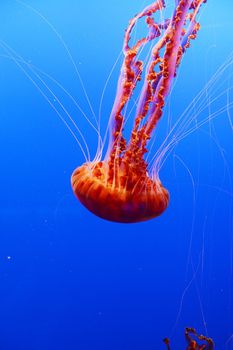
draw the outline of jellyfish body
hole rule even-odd
[[[201,25],[195,20],[201,6],[207,0],[174,0],[175,4],[171,18],[162,19],[160,23],[155,21],[154,14],[160,10],[160,14],[165,7],[165,0],[157,0],[142,11],[131,20],[125,34],[123,50],[124,58],[118,85],[115,101],[110,118],[110,140],[106,158],[102,161],[94,161],[83,165],[75,170],[71,179],[73,191],[82,204],[93,213],[105,219],[118,222],[136,222],[149,220],[163,213],[169,202],[169,192],[162,186],[158,173],[150,176],[148,170],[148,164],[145,159],[148,143],[158,122],[162,116],[166,98],[170,91],[172,83],[184,53],[190,45],[191,40],[195,39]],[[127,141],[123,134],[125,122],[124,111],[133,93],[138,82],[142,79],[145,70],[144,80],[139,100],[137,106],[136,113],[130,139]],[[145,18],[148,28],[148,35],[137,41],[134,46],[130,46],[131,34],[137,22],[140,18]],[[151,50],[149,61],[144,70],[144,62],[138,59],[141,49],[150,41],[157,41]]]
[[[131,173],[129,168],[128,170],[119,166],[116,178],[109,177],[109,167],[108,163],[102,162],[97,163],[88,163],[76,169],[72,177],[72,186],[75,193],[78,198],[83,205],[92,212],[100,217],[111,221],[127,223],[139,222],[151,219],[161,214],[167,207],[169,199],[168,191],[164,188],[159,180],[154,181],[145,174]]]

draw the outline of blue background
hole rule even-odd
[[[225,112],[196,130],[177,145],[162,169],[160,176],[171,195],[170,207],[162,216],[149,222],[131,225],[114,224],[100,219],[85,210],[73,196],[70,184],[72,170],[84,161],[77,144],[53,110],[5,49],[1,40],[0,53],[0,157],[1,161],[0,204],[0,348],[4,350],[108,350],[164,349],[161,338],[170,336],[173,350],[185,348],[183,332],[185,326],[194,326],[200,332],[213,337],[219,349],[233,349],[233,342],[230,338],[233,333],[233,203],[232,181],[233,167],[231,116]],[[39,11],[54,25],[70,49],[83,80],[94,109],[97,113],[104,85],[111,69],[121,50],[123,34],[129,19],[150,2],[134,1],[27,0],[27,4]],[[0,4],[0,38],[26,60],[50,74],[71,92],[88,116],[92,117],[73,66],[61,42],[44,20],[29,8],[13,0],[2,0]],[[203,8],[201,19],[202,28],[197,39],[185,56],[172,94],[171,109],[174,122],[232,52],[233,44],[233,2],[229,0],[210,0]],[[232,65],[219,78],[212,90],[224,94],[204,110],[200,118],[204,119],[220,108],[224,108],[233,97],[229,89],[232,84]],[[96,140],[75,106],[47,77],[46,81],[68,109],[84,133],[93,156]],[[101,114],[102,126],[106,125],[113,101],[120,67],[118,62],[108,85]],[[162,141],[167,125],[167,111],[160,125],[161,132],[157,142]],[[201,102],[207,105],[212,96],[207,90]]]

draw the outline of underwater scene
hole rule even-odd
[[[0,350],[182,350],[233,349],[233,35],[233,0],[112,0],[87,1],[77,0],[0,0],[0,152],[1,156],[0,191]]]

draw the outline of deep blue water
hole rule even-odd
[[[49,104],[18,65],[31,75],[30,64],[35,65],[55,78],[71,93],[89,117],[93,118],[73,66],[61,41],[45,20],[55,27],[69,48],[77,65],[95,112],[97,113],[104,85],[121,49],[124,30],[130,18],[149,2],[136,1],[24,0],[42,14],[46,20],[29,8],[13,0],[0,0],[0,40],[0,75],[0,152],[1,156],[0,207],[0,349],[5,350],[140,350],[164,349],[162,339],[166,336],[171,337],[172,349],[185,349],[184,326],[193,326],[200,332],[213,337],[218,349],[233,349],[233,341],[228,339],[233,333],[233,183],[232,127],[233,115],[229,105],[233,101],[232,86],[233,63],[228,65],[210,90],[206,89],[200,102],[192,104],[192,116],[203,103],[203,112],[195,118],[197,124],[223,107],[222,112],[179,142],[161,170],[160,178],[171,193],[171,200],[168,210],[159,218],[141,224],[127,225],[110,223],[94,216],[81,206],[72,193],[70,182],[71,173],[84,159],[76,142]],[[202,29],[183,60],[170,101],[158,130],[158,144],[162,141],[167,129],[169,114],[174,122],[223,63],[227,60],[233,49],[233,0],[209,0],[201,14]],[[46,82],[70,112],[84,134],[93,156],[97,140],[73,103],[49,78],[43,75]],[[121,60],[112,74],[103,103],[101,116],[103,129],[107,122],[113,102]],[[42,82],[34,75],[35,82],[45,92]],[[46,94],[57,107],[58,104],[47,90]],[[9,47],[22,57],[16,57]]]

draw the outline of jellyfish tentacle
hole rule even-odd
[[[141,78],[143,67],[143,62],[137,59],[138,52],[143,45],[152,40],[160,34],[160,29],[159,27],[150,16],[165,6],[164,1],[158,0],[156,2],[149,6],[131,20],[125,34],[124,44],[123,47],[124,59],[119,80],[118,82],[117,95],[110,118],[112,122],[110,139],[110,150],[108,151],[109,165],[109,181],[115,185],[117,181],[120,163],[119,157],[126,149],[126,141],[123,135],[124,118],[122,112],[129,100],[138,82]],[[131,38],[131,33],[137,22],[137,21],[146,16],[147,18],[147,24],[149,28],[149,32],[148,36],[137,41],[135,45],[131,48],[129,43]]]
[[[144,166],[143,155],[147,152],[146,145],[151,136],[152,132],[162,115],[165,100],[170,90],[173,79],[176,75],[176,71],[180,63],[184,52],[190,45],[190,40],[195,39],[200,26],[196,21],[196,17],[201,5],[206,0],[188,1],[183,0],[177,3],[177,7],[171,20],[166,20],[161,28],[166,30],[163,36],[154,47],[148,64],[146,70],[146,74],[141,96],[136,113],[135,121],[130,141],[127,147],[125,158],[127,163],[130,158],[138,159],[143,167]],[[148,114],[148,121],[139,129],[141,122],[145,119]],[[165,52],[163,58],[160,53],[165,46]],[[190,23],[187,30],[185,29],[188,19]],[[155,72],[155,67],[159,67],[159,71]],[[189,13],[189,10],[193,11],[193,13]]]
[[[164,338],[163,341],[166,346],[167,350],[171,350],[170,343],[170,342],[169,338]]]
[[[145,130],[145,134],[150,137],[153,130],[162,115],[162,111],[164,106],[165,100],[170,90],[173,79],[176,73],[177,63],[181,59],[182,53],[180,49],[180,38],[182,35],[183,27],[186,19],[186,15],[190,7],[192,2],[190,0],[188,1],[182,0],[177,7],[174,17],[172,21],[171,31],[169,34],[169,40],[166,44],[166,46],[162,66],[162,78],[158,85],[156,89],[156,93]]]
[[[203,335],[199,335],[198,338],[199,340],[204,341],[207,343],[207,347],[204,345],[203,349],[213,350],[214,349],[214,345],[215,345],[213,340],[212,339],[212,338],[207,337]]]
[[[188,345],[188,349],[193,350],[191,349],[208,350],[213,350],[215,345],[212,339],[208,337],[203,335],[199,335],[194,328],[190,328],[186,327],[185,332],[185,338],[187,342]],[[199,345],[197,341],[193,339],[192,335],[197,339],[204,343]]]
[[[94,119],[96,123],[98,126],[98,122],[91,102],[84,84],[84,82],[82,78],[74,58],[67,44],[60,33],[59,33],[55,27],[48,19],[48,18],[43,15],[40,11],[21,0],[14,0],[17,2],[32,11],[44,21],[52,31],[58,39],[63,47],[72,65],[77,76],[79,82],[80,82],[84,95],[89,107]]]
[[[154,20],[151,16],[157,10],[165,7],[165,3],[158,2],[151,7],[153,11],[149,7],[131,20],[125,36],[124,47],[125,60],[124,61],[118,86],[118,98],[115,103],[113,110],[114,116],[113,139],[111,143],[112,147],[109,159],[109,180],[114,186],[118,186],[119,170],[122,163],[131,177],[131,172],[136,172],[138,176],[147,172],[147,164],[144,159],[144,155],[147,151],[146,145],[151,136],[154,129],[162,115],[166,97],[169,94],[173,80],[176,75],[176,71],[180,63],[185,50],[190,46],[190,40],[195,39],[200,26],[196,21],[196,16],[202,3],[207,0],[180,0],[175,10],[171,19],[167,20],[160,24],[156,24]],[[137,83],[141,78],[143,66],[143,62],[137,60],[137,54],[140,47],[147,42],[161,36],[161,29],[165,29],[165,33],[159,41],[153,48],[151,58],[147,66],[146,75],[131,137],[129,144],[127,146],[123,133],[124,118],[122,114],[122,111],[132,94],[135,88]],[[149,27],[149,33],[147,37],[139,40],[131,49],[129,44],[131,33],[138,19],[148,15],[146,21]],[[141,122],[148,114],[148,118],[144,125],[139,129]],[[159,73],[154,72],[156,66],[159,66]],[[162,57],[160,52],[164,47],[164,53]],[[188,20],[190,23],[186,30]],[[120,158],[124,151],[124,157]]]
[[[146,102],[147,104],[146,111],[150,105],[148,119],[144,126],[138,131],[138,138],[141,143],[140,156],[141,158],[147,152],[146,145],[154,129],[162,115],[165,99],[170,91],[173,79],[176,75],[176,71],[180,63],[185,50],[190,46],[190,40],[195,39],[200,26],[196,21],[196,17],[199,11],[200,7],[206,0],[187,1],[183,0],[179,2],[179,3],[167,31],[162,39],[154,48],[153,56],[149,73],[153,72],[153,68],[160,62],[160,72],[156,74],[156,79],[154,83],[157,90],[153,94],[153,100],[148,105],[148,99],[145,97],[144,107]],[[166,43],[165,52],[162,59],[159,55],[159,51],[164,47],[164,43]],[[189,19],[190,25],[186,31],[185,27]],[[151,75],[147,74],[148,82],[150,80]],[[188,13],[190,9],[192,12]]]
[[[150,61],[147,68],[147,72],[143,88],[141,101],[140,101],[138,109],[138,114],[135,119],[135,123],[128,149],[126,153],[127,163],[132,154],[134,159],[138,159],[141,167],[145,168],[145,162],[142,158],[146,152],[146,145],[151,136],[151,133],[158,121],[161,117],[166,95],[168,93],[172,77],[175,73],[176,61],[177,60],[175,55],[171,55],[173,49],[179,48],[178,41],[179,33],[181,30],[182,21],[185,22],[186,13],[190,6],[191,1],[185,3],[181,1],[178,6],[172,19],[170,22],[164,35],[155,46],[153,49]],[[138,128],[141,122],[146,116],[149,112],[148,122],[138,130]],[[182,13],[181,23],[176,29],[175,25],[178,20],[177,15],[177,14]],[[159,51],[164,47],[166,46],[164,58],[160,57]],[[181,3],[186,6],[183,12],[179,10]],[[154,70],[158,63],[160,71],[157,74]]]
[[[0,45],[19,68],[32,83],[53,109],[64,124],[68,130],[72,135],[76,141],[79,146],[82,153],[86,161],[89,161],[90,157],[89,150],[87,144],[83,135],[78,127],[77,128],[78,133],[79,131],[80,136],[84,143],[85,148],[86,146],[86,151],[82,144],[74,132],[69,124],[54,105],[46,94],[41,88],[27,71],[23,67],[24,59],[12,49],[1,39],[0,41]],[[64,107],[58,98],[46,84],[43,80],[38,73],[36,73],[30,65],[25,62],[26,65],[35,75],[42,83],[52,95],[54,98],[59,104],[68,117],[72,122],[72,124],[76,125],[73,120]]]
[[[169,32],[170,21],[168,19],[163,27],[166,31],[164,35],[155,46],[152,51],[151,57],[148,63],[146,70],[146,74],[142,91],[141,95],[136,112],[135,122],[130,140],[127,149],[126,156],[127,162],[133,153],[137,158],[142,158],[144,153],[146,152],[146,149],[140,147],[142,143],[142,138],[145,138],[145,142],[147,139],[145,133],[145,125],[139,132],[138,130],[143,119],[145,119],[149,111],[151,103],[153,102],[153,97],[155,93],[155,89],[157,86],[162,76],[162,71],[160,66],[160,72],[155,73],[154,69],[158,64],[162,65],[162,59],[159,55],[159,51],[165,46],[167,37]]]
[[[213,92],[216,86],[216,84],[220,79],[221,76],[232,63],[232,54],[227,61],[220,67],[209,81],[186,108],[180,116],[172,127],[168,134],[153,157],[150,163],[151,167],[157,172],[161,169],[161,163],[164,163],[169,155],[176,145],[179,142],[191,133],[195,131],[200,127],[209,121],[215,118],[222,113],[228,109],[226,108],[232,108],[233,104],[232,103],[226,106],[221,108],[213,113],[209,114],[205,119],[200,121],[196,123],[194,127],[189,128],[192,122],[196,118],[207,108],[214,102],[218,100],[222,96],[227,92],[225,91],[221,92],[220,94],[214,97],[210,94],[211,99],[207,100],[203,98],[207,90]],[[193,113],[193,105],[197,105],[199,106],[198,110]],[[233,90],[233,86],[232,85],[229,90]],[[166,157],[164,161],[165,155]]]

